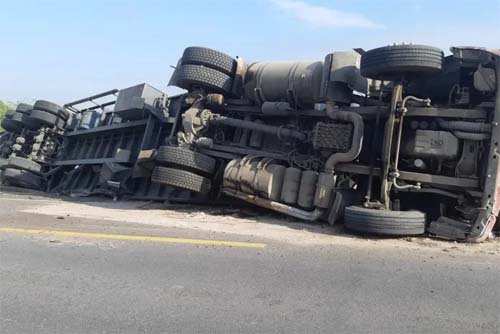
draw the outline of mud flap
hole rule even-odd
[[[438,237],[450,240],[462,241],[466,240],[471,231],[471,226],[463,222],[462,222],[442,216],[435,221],[432,221],[428,229],[428,232]]]

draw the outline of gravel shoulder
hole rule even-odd
[[[332,226],[325,224],[306,224],[300,221],[251,207],[234,207],[185,205],[138,201],[116,201],[100,197],[74,198],[55,196],[0,186],[0,200],[13,205],[5,205],[6,210],[46,216],[82,218],[93,220],[128,223],[191,230],[248,237],[305,247],[313,246],[344,245],[351,247],[370,248],[418,249],[428,251],[445,253],[449,256],[482,254],[489,256],[498,256],[500,252],[500,237],[480,244],[459,243],[423,237],[394,239],[388,238],[376,238],[354,235],[343,229],[342,225]]]

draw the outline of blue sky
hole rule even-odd
[[[227,0],[196,1],[126,0],[46,1],[0,0],[3,15],[0,24],[0,43],[4,50],[0,57],[0,99],[10,101],[30,101],[34,99],[46,99],[63,103],[114,88],[123,88],[139,83],[146,82],[165,91],[173,66],[186,46],[195,45],[211,47],[235,56],[239,55],[249,61],[322,59],[329,52],[359,47],[368,49],[397,42],[423,43],[440,47],[447,51],[450,45],[472,45],[500,48],[500,0],[479,1],[465,0],[260,0],[235,1]]]

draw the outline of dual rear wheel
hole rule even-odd
[[[216,160],[206,155],[196,152],[178,147],[170,146],[162,146],[157,150],[156,162],[157,166],[153,169],[152,181],[158,183],[171,186],[198,193],[205,194],[209,193],[212,188],[211,178],[215,172]]]
[[[3,159],[0,162],[0,166],[3,182],[15,186],[31,189],[40,190],[42,187],[43,180],[42,176],[42,166],[36,162],[32,161],[32,160],[15,156],[12,156],[8,159]]]
[[[37,100],[33,106],[24,103],[20,103],[15,110],[8,110],[6,113],[4,118],[1,123],[2,128],[9,132],[19,132],[25,128],[29,130],[35,131],[44,126],[51,127],[56,127],[60,129],[63,129],[69,119],[70,113],[64,108],[51,102],[42,100]]]
[[[189,47],[184,50],[183,55],[175,72],[173,83],[179,87],[190,91],[198,89],[202,89],[207,93],[231,94],[236,74],[237,62],[233,57],[221,52],[207,48],[199,47]]]

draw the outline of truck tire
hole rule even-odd
[[[44,125],[47,126],[52,127],[56,126],[60,128],[64,127],[65,121],[57,116],[51,113],[40,110],[34,109],[31,113],[29,117],[33,124],[39,124],[39,128],[40,127]]]
[[[12,112],[9,118],[4,118],[2,121],[1,125],[6,131],[11,132],[16,132],[21,130],[24,126],[22,120],[24,115],[23,114],[18,112],[14,112],[13,114]]]
[[[194,172],[200,172],[212,175],[215,169],[216,160],[208,156],[203,154],[178,147],[168,146],[160,146],[157,152],[156,160],[159,165],[178,167],[183,167]]]
[[[9,111],[8,109],[4,115],[4,118],[8,118],[9,119],[13,117],[13,116],[16,112],[15,110],[9,109]]]
[[[69,112],[65,109],[62,107],[54,103],[47,101],[41,100],[37,100],[33,106],[33,109],[44,111],[48,113],[52,114],[66,121],[68,120],[69,116]]]
[[[199,65],[182,65],[176,71],[176,84],[178,87],[190,90],[197,87],[201,88],[208,92],[227,94],[231,93],[233,83],[233,79],[226,74],[210,68]]]
[[[16,112],[23,114],[25,114],[29,115],[31,111],[33,108],[33,106],[23,103],[19,103],[16,108]]]
[[[30,130],[34,131],[38,130],[41,126],[40,122],[38,120],[30,118],[30,113],[23,115],[22,122],[24,126],[25,127]]]
[[[420,235],[425,232],[425,226],[426,218],[424,213],[419,211],[395,211],[370,209],[358,206],[345,207],[344,223],[345,227],[353,231],[370,234],[392,236],[403,236]]]
[[[154,182],[172,186],[188,190],[205,194],[209,192],[211,188],[211,181],[207,178],[187,171],[171,168],[158,166],[154,168],[151,179]]]
[[[8,118],[4,118],[1,122],[1,127],[7,131],[8,132],[16,132],[22,129],[23,126],[17,122],[13,120]]]
[[[10,119],[10,120],[14,121],[20,125],[22,126],[22,119],[24,114],[23,113],[15,112]]]
[[[444,54],[442,50],[434,47],[422,45],[394,45],[373,49],[368,51],[361,56],[361,61],[360,70],[362,75],[368,78],[384,80],[389,80],[398,79],[403,75],[420,75],[438,73],[442,68]]]
[[[181,65],[199,65],[214,69],[223,73],[231,77],[233,77],[236,71],[237,63],[235,59],[228,55],[219,51],[207,48],[201,47],[187,47],[184,51],[181,61]]]
[[[10,168],[6,168],[3,172],[3,179],[12,185],[31,189],[40,190],[42,183],[42,178],[41,177],[26,171]]]
[[[12,168],[16,169],[25,170],[35,174],[41,174],[41,170],[42,166],[39,164],[31,160],[19,157],[10,157],[8,160],[7,168]]]

